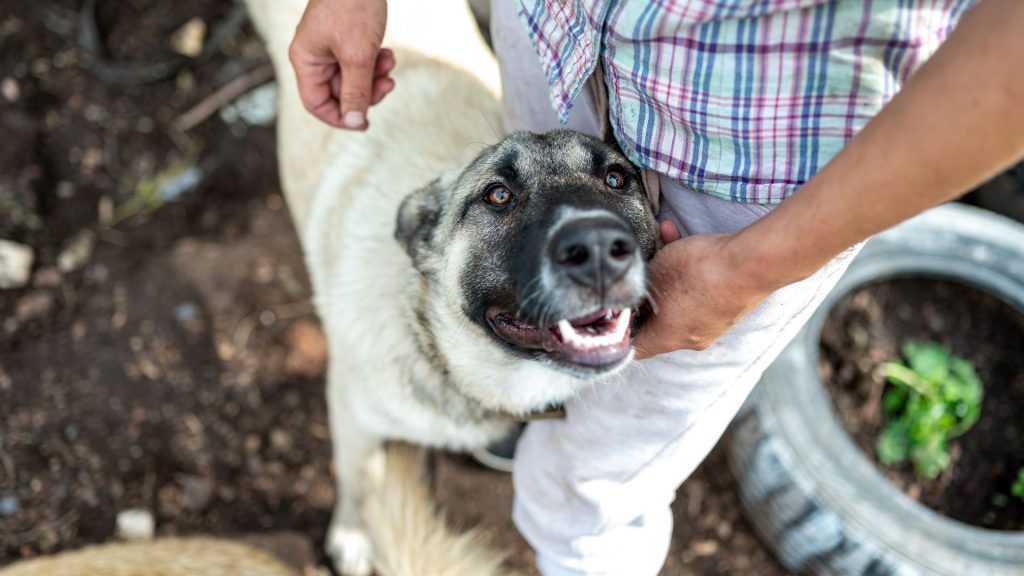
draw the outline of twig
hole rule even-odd
[[[267,63],[233,80],[219,89],[177,118],[171,126],[179,132],[185,132],[199,125],[225,105],[251,89],[270,80],[274,77],[273,65]]]

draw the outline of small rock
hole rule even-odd
[[[28,283],[31,269],[34,259],[33,251],[30,247],[7,240],[0,240],[0,289],[19,288]]]
[[[78,439],[79,435],[79,429],[74,423],[70,423],[65,427],[64,431],[64,435],[65,439],[69,442],[74,442]]]
[[[15,317],[20,324],[45,316],[53,309],[54,301],[53,295],[47,291],[36,291],[26,295],[19,299],[15,305]]]
[[[21,503],[17,496],[13,494],[5,494],[0,497],[0,517],[7,517],[17,513],[20,509]]]
[[[33,287],[42,288],[52,288],[57,287],[60,285],[62,277],[58,270],[52,266],[46,266],[37,270],[34,274],[32,280]]]
[[[270,432],[269,436],[271,448],[278,452],[283,453],[290,451],[293,445],[292,435],[288,431],[278,428],[273,428]]]
[[[155,531],[155,519],[150,511],[142,509],[128,509],[119,513],[116,518],[116,535],[120,538],[129,541],[150,540],[154,537]]]
[[[720,540],[728,540],[733,533],[733,527],[731,523],[723,519],[716,527],[716,534]]]
[[[225,123],[230,124],[240,121],[252,126],[268,126],[273,122],[276,116],[278,105],[278,85],[274,82],[269,82],[258,87],[241,96],[237,100],[221,109],[220,116]]]
[[[204,510],[209,504],[214,493],[214,487],[211,479],[199,476],[183,474],[177,474],[175,479],[182,491],[182,505],[186,510],[199,511]]]
[[[207,28],[205,21],[200,18],[196,17],[188,21],[172,34],[170,41],[172,49],[179,54],[192,58],[196,57],[202,52],[206,34]]]
[[[691,545],[691,549],[694,555],[701,557],[712,556],[718,552],[719,546],[717,542],[713,540],[704,540],[695,542]]]
[[[194,319],[198,317],[200,309],[196,303],[190,301],[188,302],[184,302],[176,306],[173,313],[176,320],[183,323]]]
[[[290,374],[311,377],[316,377],[322,375],[326,368],[327,358],[327,344],[326,339],[319,326],[314,322],[306,320],[297,322],[291,325],[286,334],[285,339],[288,346],[288,351],[284,367],[285,371]]]
[[[20,97],[20,88],[17,81],[13,78],[9,77],[5,77],[0,83],[0,93],[8,103],[15,103]]]
[[[102,149],[95,147],[89,147],[84,152],[81,158],[80,165],[81,174],[86,177],[91,177],[97,169],[104,164],[105,160],[104,153]]]
[[[78,270],[87,263],[92,254],[95,243],[95,234],[90,230],[86,229],[76,234],[66,243],[64,248],[59,255],[57,261],[58,270],[62,273],[66,274]]]

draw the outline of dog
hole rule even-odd
[[[396,507],[423,508],[429,495],[409,496],[411,487],[388,476],[415,475],[416,457],[390,452],[387,443],[396,441],[449,450],[471,450],[505,436],[520,419],[562,403],[596,381],[611,376],[632,360],[631,336],[648,293],[647,262],[659,247],[658,227],[636,168],[615,148],[595,138],[562,130],[546,134],[514,133],[503,138],[496,62],[481,38],[464,0],[392,0],[385,44],[396,52],[395,91],[370,111],[371,127],[363,134],[330,129],[302,108],[287,52],[305,0],[248,0],[250,13],[265,40],[279,77],[278,153],[284,193],[304,249],[316,303],[329,345],[327,396],[339,496],[325,544],[340,574],[362,576],[374,569],[391,574],[487,574],[497,570],[495,562],[465,563],[468,546],[424,512],[418,533],[407,525],[414,514]]]
[[[95,545],[54,555],[24,560],[0,569],[0,576],[193,576],[199,575],[212,576],[242,575],[249,576],[299,576],[298,572],[285,565],[267,553],[240,542],[202,537],[186,538],[163,538],[151,541],[124,542]]]

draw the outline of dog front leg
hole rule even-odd
[[[361,510],[366,495],[379,487],[383,479],[385,459],[384,443],[379,439],[361,428],[353,417],[353,408],[344,396],[341,379],[331,376],[328,385],[328,412],[337,482],[337,499],[326,541],[326,548],[338,572],[344,576],[367,576],[372,572],[373,554],[373,545],[367,533]],[[338,375],[336,370],[332,370],[332,375]]]

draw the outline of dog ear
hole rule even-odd
[[[400,242],[412,259],[414,264],[418,265],[429,246],[433,232],[439,222],[447,196],[444,192],[445,187],[440,176],[423,187],[408,195],[401,204],[398,213],[395,234],[395,238]]]

